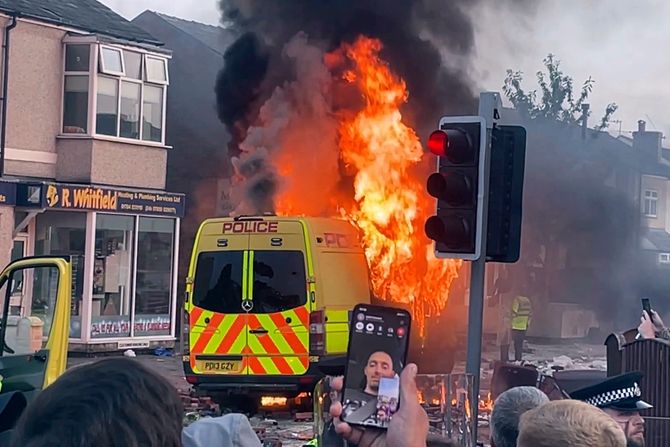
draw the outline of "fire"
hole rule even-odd
[[[288,400],[286,397],[266,396],[261,396],[261,406],[266,408],[271,407],[276,407],[274,406],[282,407],[287,405]]]
[[[491,413],[493,409],[494,403],[494,402],[491,397],[491,393],[489,391],[486,398],[482,400],[480,398],[479,403],[479,411],[483,413]]]
[[[345,197],[338,205],[340,216],[350,221],[360,229],[367,259],[370,266],[374,293],[382,299],[410,304],[419,330],[423,332],[425,316],[437,314],[444,308],[451,283],[457,277],[461,262],[453,260],[439,260],[434,257],[431,245],[422,230],[425,221],[433,211],[434,203],[425,192],[423,182],[426,172],[417,174],[424,156],[424,151],[416,132],[404,122],[400,109],[410,95],[404,80],[394,74],[388,64],[380,58],[381,41],[360,36],[355,42],[343,45],[339,50],[326,56],[326,64],[344,60],[348,68],[342,76],[344,81],[357,89],[363,100],[363,107],[355,113],[340,113],[339,118],[339,148],[342,161],[353,175],[354,187],[354,200]],[[277,201],[279,214],[301,213],[300,199],[280,193]],[[286,171],[286,166],[280,166],[280,172]]]

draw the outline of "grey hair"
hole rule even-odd
[[[518,428],[521,415],[527,411],[535,408],[549,402],[547,395],[535,387],[525,386],[512,388],[500,394],[494,403],[493,411],[490,419],[491,437],[495,447],[516,447],[519,432]]]

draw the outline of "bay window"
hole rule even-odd
[[[136,51],[116,46],[90,42],[84,43],[69,43],[65,43],[63,114],[63,134],[98,135],[115,138],[164,144],[164,131],[166,91],[169,82],[167,58],[157,54],[148,53],[138,48]]]

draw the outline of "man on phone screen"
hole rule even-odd
[[[344,404],[344,414],[350,421],[364,423],[375,417],[376,411],[376,398],[379,392],[379,386],[381,378],[392,378],[396,376],[393,365],[392,357],[387,353],[383,351],[376,351],[369,356],[364,368],[365,382],[362,391],[357,390],[348,385],[346,392],[346,401]]]

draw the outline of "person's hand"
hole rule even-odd
[[[656,328],[654,324],[649,316],[646,311],[643,311],[643,314],[641,318],[641,323],[638,328],[638,331],[643,338],[648,339],[652,339],[656,337]]]
[[[652,310],[651,311],[652,315],[651,316],[651,320],[655,327],[656,331],[657,332],[661,332],[665,327],[664,323],[660,316],[656,311]],[[645,313],[646,315],[646,311],[642,311]]]
[[[330,414],[335,420],[335,431],[348,441],[361,447],[425,447],[429,427],[427,414],[419,403],[418,392],[416,384],[417,366],[409,363],[402,372],[400,378],[400,408],[393,416],[386,432],[380,429],[352,427],[340,419],[343,409],[341,402],[335,402],[330,409]],[[342,378],[337,378],[330,382],[333,390],[342,390],[343,383]]]

